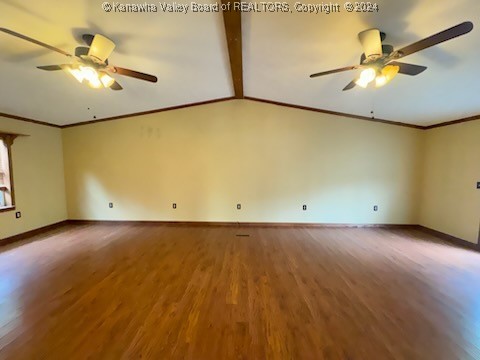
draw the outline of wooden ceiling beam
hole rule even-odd
[[[234,9],[234,1],[226,0],[222,0],[223,16],[226,36],[228,48],[232,78],[235,95],[236,98],[244,98],[243,87],[243,70],[242,47],[241,11],[237,9]]]

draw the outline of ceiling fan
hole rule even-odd
[[[375,28],[363,31],[358,34],[359,40],[365,52],[361,55],[360,64],[318,73],[310,75],[310,78],[357,69],[362,70],[359,77],[348,84],[343,90],[344,91],[352,89],[357,85],[364,88],[375,81],[375,86],[380,87],[391,81],[398,73],[413,76],[419,74],[427,69],[427,67],[399,62],[397,60],[417,52],[438,44],[468,33],[474,28],[472,22],[464,22],[460,24],[421,40],[395,51],[392,45],[382,45],[382,41],[385,39],[386,35]]]
[[[39,69],[48,71],[63,70],[71,74],[81,83],[86,83],[92,88],[109,88],[113,90],[123,90],[122,86],[112,77],[108,74],[117,74],[151,82],[157,82],[157,77],[140,72],[115,66],[109,65],[108,59],[115,47],[115,43],[111,40],[104,36],[99,34],[94,35],[86,34],[82,37],[87,46],[80,46],[75,49],[75,56],[55,47],[8,29],[0,27],[0,31],[59,53],[73,59],[72,63],[57,65],[38,66]]]

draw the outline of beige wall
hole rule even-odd
[[[244,100],[232,101],[65,129],[63,134],[66,186],[69,219],[167,220],[274,222],[369,223],[418,223],[418,188],[424,132],[419,130],[345,118]],[[236,203],[242,203],[242,210],[236,210]],[[302,211],[302,204],[308,204],[308,211]],[[379,205],[379,212],[373,212],[373,205]],[[177,202],[178,209],[172,210],[172,202]],[[107,208],[109,201],[114,203],[114,209]]]
[[[476,182],[480,180],[480,121],[474,121],[430,130],[425,133],[424,174],[422,186],[421,209],[420,223],[425,226],[474,243],[478,242],[480,217],[480,191],[475,188]]]
[[[0,131],[25,134],[30,136],[17,138],[12,147],[12,157],[15,193],[17,211],[22,211],[22,218],[15,220],[15,211],[0,213],[0,239],[58,222],[67,219],[66,207],[63,162],[62,138],[60,129],[0,117]]]
[[[14,212],[0,213],[0,239],[67,219],[66,203],[68,202],[68,217],[74,219],[165,220],[276,222],[370,223],[417,223],[471,242],[477,242],[480,218],[480,192],[474,188],[480,178],[480,121],[423,131],[351,119],[248,101],[231,101],[62,130],[0,117],[0,130],[31,135],[17,139],[13,147],[13,159],[17,207],[24,217],[15,220]],[[301,211],[302,204],[308,204],[308,212]],[[379,206],[379,212],[371,211],[374,204]],[[108,209],[108,202],[114,202],[114,209]],[[242,210],[236,210],[236,203],[242,203]],[[64,165],[66,182],[66,197],[64,189]],[[170,208],[173,202],[177,203],[177,210]]]

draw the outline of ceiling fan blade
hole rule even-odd
[[[91,46],[92,43],[94,38],[94,35],[90,34],[84,34],[83,33],[82,38],[86,45]]]
[[[110,56],[115,47],[115,43],[111,40],[104,36],[99,34],[94,36],[89,49],[88,55],[96,58],[103,62]]]
[[[350,66],[342,68],[331,70],[323,72],[315,73],[310,75],[310,78],[312,78],[330,74],[342,72],[352,70],[358,69],[361,66],[354,65],[356,66]]]
[[[379,29],[373,28],[375,29],[370,29],[360,32],[358,35],[359,40],[363,47],[366,58],[375,57],[373,58],[378,58],[382,56],[382,50],[381,35]]]
[[[355,80],[351,81],[344,89],[343,87],[343,91],[346,91],[352,89],[356,86]]]
[[[399,73],[412,76],[418,75],[427,69],[427,68],[428,67],[411,64],[393,61],[388,64],[389,65],[399,66]]]
[[[402,57],[404,57],[414,53],[425,49],[438,44],[468,33],[473,29],[473,23],[468,21],[467,21],[438,33],[426,38],[409,45],[397,51]]]
[[[113,68],[113,72],[118,74],[135,78],[155,83],[158,80],[156,76],[151,75],[139,72],[132,70],[114,66]]]
[[[0,31],[5,33],[19,38],[30,42],[48,49],[62,54],[66,56],[71,57],[72,55],[62,50],[55,47],[42,42],[29,37],[11,30],[4,28],[0,28]]]
[[[118,90],[122,90],[123,88],[116,80],[110,87],[110,89],[118,91]]]
[[[49,65],[45,66],[37,66],[38,69],[49,71],[63,70],[66,65]]]

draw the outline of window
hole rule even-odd
[[[0,211],[10,210],[14,208],[14,201],[13,180],[11,162],[11,146],[16,135],[0,133]]]

